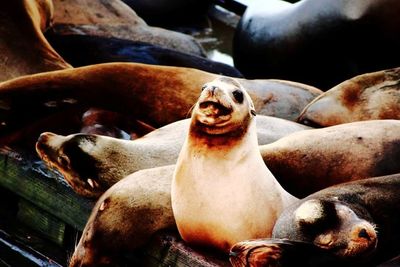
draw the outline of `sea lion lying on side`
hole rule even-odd
[[[334,87],[316,98],[305,107],[298,119],[298,122],[315,127],[322,127],[362,120],[385,119],[400,119],[400,68],[397,68],[360,75],[345,81]]]
[[[187,118],[188,112],[196,101],[198,93],[203,84],[221,76],[193,69],[174,67],[148,65],[136,63],[107,63],[78,68],[37,74],[30,76],[26,76],[0,83],[0,123],[2,127],[0,131],[0,142],[2,136],[8,134],[25,125],[30,124],[38,118],[54,113],[60,108],[70,109],[79,107],[84,108],[95,107],[113,111],[118,111],[157,128],[180,119]],[[247,88],[258,114],[267,115],[290,119],[296,119],[303,108],[314,98],[322,92],[316,88],[292,82],[273,80],[252,80],[238,79],[240,83]]]
[[[204,48],[192,37],[188,35],[156,27],[151,27],[141,18],[131,8],[121,1],[115,0],[101,1],[103,0],[53,0],[55,9],[54,17],[54,21],[52,29],[53,34],[76,34],[93,35],[107,37],[113,37],[135,41],[139,41],[152,44],[159,45],[163,47],[183,52],[200,56],[205,56]]]
[[[130,252],[143,245],[148,241],[153,234],[159,230],[168,228],[175,229],[175,223],[172,211],[170,194],[171,186],[171,179],[175,166],[173,165],[138,171],[130,175],[113,186],[103,194],[94,207],[87,223],[84,229],[80,240],[70,261],[69,267],[92,266],[109,266],[118,262],[123,253]]]
[[[134,141],[129,141],[103,136],[83,134],[75,134],[67,136],[63,136],[51,133],[42,133],[36,145],[37,152],[42,160],[62,173],[67,181],[77,193],[87,197],[97,197],[122,178],[138,170],[171,164],[175,164],[189,127],[190,119],[181,120],[160,128]],[[281,119],[259,115],[256,118],[258,124],[257,131],[259,144],[265,144],[273,142],[288,134],[309,128],[305,126]]]
[[[400,218],[397,213],[400,207],[399,189],[400,185],[400,174],[385,176],[356,181],[330,187],[315,193],[301,200],[284,211],[276,223],[273,232],[273,238],[282,239],[289,243],[293,240],[307,243],[332,254],[338,266],[373,266],[391,258],[400,253],[399,239],[400,235],[397,230],[400,224]],[[312,253],[304,254],[300,259],[293,256],[298,244],[294,243],[291,251],[273,240],[253,240],[239,243],[232,248],[232,257],[231,261],[235,267],[248,266],[279,266],[284,261],[291,263],[284,266],[297,266],[302,258],[310,263],[303,266],[320,266],[310,264],[322,255],[316,248]],[[263,265],[258,264],[257,261],[263,263]]]

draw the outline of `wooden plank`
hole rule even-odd
[[[0,186],[8,189],[25,199],[33,203],[38,207],[46,211],[75,228],[79,230],[83,230],[94,203],[94,202],[80,196],[73,192],[73,190],[63,182],[61,178],[54,173],[47,170],[40,161],[32,161],[25,159],[18,153],[8,151],[3,149],[0,153]]]
[[[29,203],[21,204],[25,211],[21,211],[20,216],[28,218],[34,214],[37,218],[37,211],[41,209],[78,230],[83,230],[94,202],[79,196],[54,173],[50,171],[40,162],[34,160],[26,155],[21,155],[13,151],[5,150],[0,150],[0,186],[8,189],[18,195]],[[168,232],[156,235],[149,245],[140,250],[139,254],[135,253],[132,257],[127,257],[135,260],[135,262],[140,261],[140,266],[192,266],[196,267],[205,266],[211,267],[222,266],[229,266],[228,261],[213,254],[191,249],[180,240],[177,233]],[[48,220],[48,215],[34,219],[40,222],[42,230],[46,231],[47,227],[53,228],[53,222],[42,222]],[[61,236],[63,230],[60,229],[54,231]],[[62,241],[60,236],[59,239],[53,240],[58,243]]]
[[[8,234],[2,230],[0,230],[0,266],[15,266],[32,267],[37,266],[44,267],[42,266],[51,267],[61,267],[61,265],[40,253],[29,247],[15,240]]]
[[[21,200],[19,203],[18,215],[17,216],[19,221],[20,221],[34,230],[38,232],[43,236],[55,243],[62,246],[64,242],[64,236],[66,228],[65,223],[56,218],[49,213],[42,210],[33,205],[29,201]]]
[[[143,254],[147,260],[140,265],[145,267],[168,266],[191,267],[226,267],[231,266],[227,259],[227,257],[223,255],[215,253],[215,251],[205,251],[197,249],[194,249],[185,244],[179,237],[177,232],[166,231],[168,232],[159,232],[144,249],[143,247]]]

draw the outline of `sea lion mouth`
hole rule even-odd
[[[218,116],[223,116],[231,114],[233,110],[232,107],[227,107],[220,103],[221,102],[206,100],[208,101],[201,102],[199,105],[199,107],[203,114],[207,116],[217,117]]]

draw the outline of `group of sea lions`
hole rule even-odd
[[[51,17],[53,5],[50,0],[20,0],[6,5],[12,11],[25,12],[34,34],[31,47],[45,53],[37,59],[26,58],[27,68],[15,62],[15,70],[0,83],[0,141],[2,145],[17,145],[34,132],[37,154],[50,167],[57,169],[78,194],[98,199],[69,264],[73,266],[98,266],[116,264],[122,253],[131,252],[146,243],[153,234],[162,229],[177,229],[183,240],[192,246],[211,247],[228,255],[233,266],[295,266],[301,261],[303,266],[373,266],[400,254],[396,228],[400,223],[397,211],[400,207],[399,188],[400,171],[399,68],[360,75],[345,81],[324,93],[315,87],[284,80],[249,80],[190,68],[154,65],[113,62],[73,68],[54,50],[42,34]],[[86,8],[72,22],[71,13],[90,5],[88,1],[54,1],[59,23],[69,31],[109,38],[113,42],[116,33],[132,42],[142,29],[158,36],[159,28],[154,32],[130,9],[120,1],[94,1],[95,9]],[[87,129],[115,129],[111,135],[125,137],[147,134],[134,140],[126,140],[95,134],[73,132],[75,127]],[[11,50],[0,50],[1,56],[20,57],[22,52],[10,41]],[[12,18],[7,18],[15,23],[4,30],[22,33],[25,29]],[[55,124],[63,124],[62,134],[50,133]],[[123,17],[130,17],[134,27],[126,30]],[[59,120],[83,115],[86,125],[71,119]],[[172,43],[187,38],[171,34]],[[131,129],[126,120],[135,121],[135,134]],[[43,61],[49,69],[33,68]],[[116,18],[105,16],[109,10]]]

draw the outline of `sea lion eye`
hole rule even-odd
[[[58,160],[59,164],[63,165],[64,166],[68,166],[70,164],[70,160],[69,159],[66,155],[63,154],[58,156]]]
[[[204,91],[207,87],[207,85],[204,85],[201,89],[201,91]]]
[[[238,103],[242,103],[243,101],[243,93],[241,91],[237,90],[234,90],[236,91],[232,91],[234,92],[232,93],[235,99]]]

